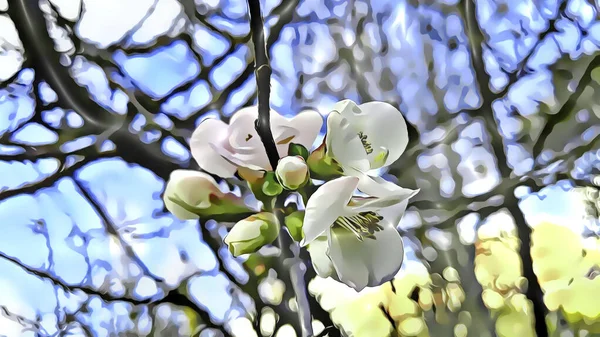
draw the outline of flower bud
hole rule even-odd
[[[252,253],[257,251],[265,245],[273,242],[279,234],[280,226],[276,216],[272,213],[262,212],[253,215],[236,223],[224,239],[225,244],[227,244],[230,252],[235,256]]]
[[[212,205],[211,198],[216,199],[223,198],[225,194],[220,190],[218,185],[214,178],[207,174],[199,171],[187,170],[180,169],[172,172],[166,186],[163,198],[166,208],[174,215],[181,220],[196,219],[199,217],[197,210],[201,210],[208,209]]]
[[[281,159],[278,164],[276,171],[277,177],[282,186],[289,190],[295,190],[304,185],[308,181],[309,175],[308,166],[302,157],[298,156],[288,156]]]

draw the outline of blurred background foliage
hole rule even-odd
[[[381,100],[399,107],[409,123],[410,142],[405,155],[384,175],[402,186],[421,189],[399,225],[406,247],[406,262],[395,281],[358,293],[329,279],[319,279],[310,268],[306,273],[315,331],[321,335],[382,336],[600,336],[600,251],[599,230],[600,108],[597,91],[600,87],[600,4],[591,0],[343,0],[264,0],[262,4],[273,71],[271,106],[287,117],[309,107],[326,115],[334,102],[346,98],[361,102]],[[246,1],[242,0],[54,0],[48,1],[0,0],[0,294],[0,336],[293,336],[298,326],[295,299],[275,247],[246,258],[234,259],[221,242],[231,224],[177,220],[165,212],[160,196],[171,170],[195,166],[186,141],[197,124],[206,117],[228,119],[237,109],[255,103],[256,89]],[[245,193],[242,186],[223,181],[223,188]]]

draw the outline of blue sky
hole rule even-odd
[[[0,221],[3,225],[0,254],[35,269],[46,271],[67,284],[81,284],[122,294],[130,290],[135,298],[157,297],[190,276],[187,288],[194,299],[208,308],[217,323],[242,315],[249,301],[231,290],[231,283],[219,272],[216,257],[203,241],[194,221],[182,222],[163,212],[160,195],[165,183],[149,170],[112,157],[85,165],[71,178],[63,178],[31,195],[20,194],[0,200]],[[115,52],[109,56],[125,81],[156,101],[168,97],[155,113],[155,122],[167,128],[205,106],[244,71],[252,56],[248,46],[240,46],[218,64],[213,64],[230,48],[228,39],[200,25],[192,25],[193,50],[182,40],[175,39],[169,44],[146,53]],[[466,39],[454,14],[445,18],[437,9],[414,9],[402,1],[378,1],[373,10],[393,13],[381,25],[389,36],[390,56],[373,63],[389,68],[401,78],[396,87],[406,118],[423,131],[423,139],[438,139],[440,130],[425,130],[420,121],[436,112],[435,100],[425,87],[426,68],[423,62],[421,24],[412,17],[417,16],[437,27],[440,41],[456,36],[460,47],[451,52],[443,43],[434,44],[433,56],[447,61],[436,64],[436,85],[446,90],[444,101],[449,112],[458,113],[479,103],[469,66]],[[4,80],[18,72],[17,83],[0,88],[0,134],[17,130],[11,138],[12,146],[0,145],[0,190],[11,190],[49,178],[61,169],[58,159],[16,163],[7,156],[21,152],[17,145],[40,146],[57,143],[59,135],[37,123],[29,122],[36,103],[30,95],[35,74],[31,69],[19,70],[23,61],[22,48],[9,18],[0,14],[0,80]],[[515,106],[523,117],[536,113],[539,102],[554,104],[552,81],[546,65],[555,62],[562,51],[575,58],[596,51],[600,36],[600,24],[595,21],[595,10],[585,0],[572,0],[567,7],[573,21],[563,19],[559,33],[544,43],[528,65],[534,72],[509,92],[509,99],[493,106],[507,145],[509,161],[518,175],[531,171],[534,162],[513,136],[521,126],[507,111]],[[296,11],[312,21],[294,23],[283,29],[272,50],[272,108],[287,116],[298,112],[294,97],[299,71],[315,74],[338,55],[325,21],[327,17],[343,15],[346,6],[340,1],[304,0]],[[85,42],[104,49],[119,40],[130,47],[141,46],[164,34],[176,35],[185,28],[183,9],[175,0],[158,0],[155,11],[148,12],[155,1],[145,0],[86,1],[86,10],[76,27],[76,33]],[[497,5],[490,1],[478,1],[478,15],[483,28],[491,37],[491,49],[485,55],[494,88],[501,88],[507,81],[499,66],[512,70],[535,43],[558,7],[554,1],[544,1],[537,9],[531,1],[508,1],[510,10],[505,19],[492,15]],[[74,307],[85,295],[66,297],[49,282],[33,276],[7,259],[0,259],[1,304],[29,320],[39,315],[43,329],[49,334],[57,331],[55,307]],[[440,190],[434,193],[477,195],[491,190],[500,180],[493,168],[482,174],[474,172],[477,165],[493,166],[493,159],[484,146],[481,125],[474,124],[463,131],[460,140],[451,147],[462,159],[457,169],[464,178],[464,186],[456,186],[451,174],[453,169],[441,153],[426,153],[417,160],[421,170],[440,172]],[[533,224],[545,219],[571,224],[580,231],[584,212],[579,196],[558,186],[543,190],[544,199],[526,195],[521,205],[527,219]],[[102,69],[82,58],[73,59],[73,72],[78,83],[88,87],[94,99],[117,114],[125,113],[128,96],[111,90]],[[244,0],[205,0],[206,8],[224,8],[222,15],[210,16],[210,23],[234,37],[247,33]],[[319,92],[318,83],[308,81],[302,92],[324,116],[334,101],[357,96],[352,88],[336,96]],[[51,125],[81,128],[84,120],[75,112],[57,108],[45,111],[42,119]],[[226,101],[221,112],[227,117],[248,100],[254,89],[254,76],[250,76]],[[191,159],[186,145],[168,137],[162,146],[166,153],[183,160]],[[80,1],[54,1],[63,17],[77,19]],[[64,145],[62,151],[71,152],[93,145],[98,139],[86,136]],[[130,246],[147,271],[132,266],[123,253],[121,240]],[[56,94],[46,85],[40,86],[40,96],[46,104],[56,101]],[[95,330],[103,337],[103,316],[87,316]],[[504,33],[521,24],[528,33],[518,40]],[[339,76],[328,79],[333,87],[345,87],[342,67]],[[382,43],[372,24],[369,43],[376,48]],[[346,27],[341,39],[352,42],[355,38],[352,27]],[[14,322],[0,318],[0,334],[14,326]],[[147,121],[141,113],[130,128],[139,130]],[[279,4],[277,0],[264,2],[264,11],[268,13]],[[156,141],[157,135],[147,131],[141,137],[146,142]],[[209,67],[208,81],[195,79],[198,74]],[[188,90],[169,96],[174,90],[191,82]],[[409,248],[407,271],[416,263]],[[111,316],[127,310],[114,305]],[[120,238],[108,234],[105,226],[111,226]],[[110,223],[106,225],[97,212],[105,213]],[[419,221],[409,212],[404,222]],[[69,47],[69,42],[60,38],[57,45]],[[577,24],[590,33],[583,38]],[[240,266],[233,262],[231,268],[240,273]],[[270,27],[278,18],[266,18]],[[111,149],[109,140],[101,148]],[[0,0],[0,10],[7,3]],[[87,195],[98,205],[89,203]]]

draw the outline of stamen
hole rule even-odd
[[[379,224],[383,218],[374,212],[365,212],[347,217],[340,217],[335,221],[334,225],[347,229],[355,235],[359,241],[363,241],[364,238],[375,239],[375,233],[380,231],[384,228]]]
[[[368,143],[367,135],[366,135],[361,131],[362,132],[358,132],[358,136],[361,141],[364,148],[367,154],[371,154],[373,151],[372,145],[369,141]]]

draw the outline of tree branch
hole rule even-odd
[[[527,280],[527,288],[525,292],[526,297],[532,302],[535,325],[535,330],[538,337],[548,337],[548,331],[546,321],[546,317],[548,310],[544,302],[542,290],[533,268],[533,261],[531,255],[531,228],[527,223],[517,201],[519,200],[512,194],[505,203],[507,208],[514,219],[518,236],[521,242],[519,249],[519,254],[522,261],[522,269],[523,275]]]
[[[89,95],[86,89],[75,84],[68,72],[60,63],[60,54],[55,51],[54,41],[48,34],[46,27],[47,23],[38,1],[18,0],[12,1],[7,12],[13,19],[18,31],[27,55],[35,66],[36,75],[43,77],[57,94],[62,105],[71,108],[82,116],[87,123],[103,129],[110,127],[116,117],[96,106],[91,102],[74,98],[77,97],[85,97]]]
[[[534,159],[538,157],[544,149],[545,141],[559,123],[564,122],[572,112],[578,100],[592,80],[591,74],[593,70],[600,66],[600,56],[596,56],[589,64],[579,82],[575,91],[569,98],[556,114],[549,117],[547,122],[541,132],[533,148],[532,153]]]
[[[490,85],[490,77],[485,70],[483,58],[483,44],[485,41],[484,33],[479,26],[476,19],[475,6],[475,0],[463,0],[463,6],[459,7],[466,26],[466,30],[469,38],[471,51],[470,55],[477,81],[479,85],[483,103],[488,111],[482,115],[485,122],[493,152],[496,158],[499,170],[503,178],[510,178],[511,170],[507,163],[502,136],[497,132],[498,126],[494,116],[493,107],[494,101],[499,98],[498,94],[494,94],[491,90]],[[548,337],[548,332],[545,317],[547,311],[543,299],[543,295],[540,289],[534,285],[530,284],[526,294],[527,298],[532,302],[535,319],[535,328],[537,336],[542,337]],[[529,283],[537,283],[537,279],[533,271],[529,252],[530,246],[528,245],[521,250],[521,257],[523,264],[524,273],[533,279],[529,280]],[[523,223],[518,223],[519,235],[523,246],[530,241],[531,228]]]
[[[475,6],[474,0],[463,0],[463,5],[459,7],[460,12],[463,19],[470,44],[470,53],[471,61],[482,99],[482,106],[486,111],[479,114],[485,123],[487,133],[490,138],[490,143],[492,151],[496,158],[498,169],[503,177],[509,177],[511,172],[510,168],[507,164],[507,158],[504,149],[504,143],[502,137],[497,131],[497,125],[492,108],[494,101],[500,97],[492,92],[490,86],[490,75],[486,72],[483,57],[483,44],[486,40],[483,32],[479,26],[476,19]]]
[[[279,158],[277,148],[272,133],[270,125],[270,78],[272,71],[270,66],[264,32],[264,25],[261,13],[260,0],[248,0],[252,38],[254,46],[255,66],[255,70],[258,93],[258,118],[255,125],[258,134],[264,146],[272,168],[275,171]]]
[[[279,158],[278,151],[272,133],[270,125],[270,77],[272,72],[269,62],[267,47],[264,34],[264,27],[259,0],[248,0],[252,38],[254,44],[255,62],[255,70],[258,94],[258,118],[255,125],[256,130],[263,144],[273,170],[276,169]],[[292,241],[288,233],[282,228],[277,242],[281,252],[280,258],[285,266],[290,269],[290,276],[286,283],[291,284],[296,298],[301,333],[303,337],[313,336],[312,325],[312,319],[304,281],[304,274],[302,270],[306,268],[298,256],[300,249],[296,243]],[[284,202],[284,195],[280,195],[277,199],[278,204]],[[280,278],[284,273],[279,273]],[[286,266],[288,260],[290,265]],[[293,252],[294,248],[298,252]]]

